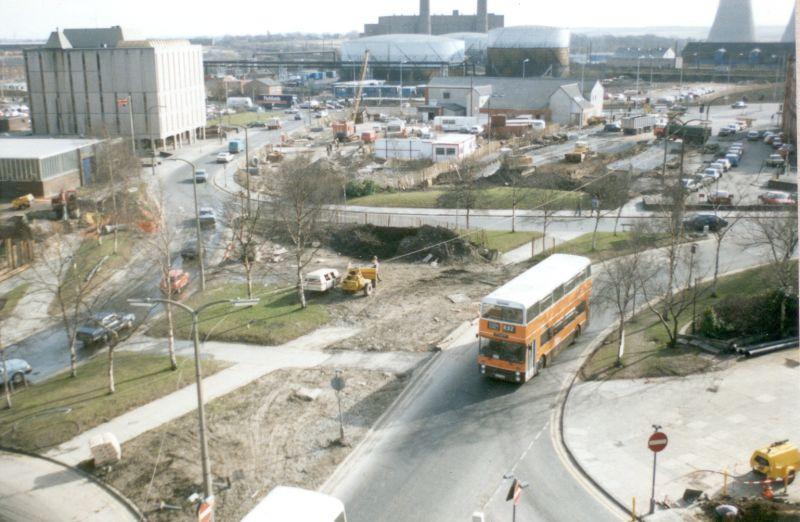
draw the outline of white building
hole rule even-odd
[[[184,40],[125,40],[122,29],[116,26],[104,29],[90,29],[58,30],[52,33],[44,47],[25,50],[25,62],[34,134],[55,135],[131,136],[132,130],[138,146],[174,147],[193,142],[203,134],[205,126],[205,95],[201,47]]]
[[[377,140],[374,149],[374,156],[385,160],[394,159],[406,161],[422,159],[429,159],[434,162],[458,161],[474,153],[477,149],[477,141],[475,136],[470,134],[438,134],[429,139],[407,138],[386,138]]]

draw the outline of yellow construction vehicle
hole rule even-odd
[[[361,106],[363,90],[363,86],[366,78],[370,54],[369,50],[365,51],[364,60],[362,67],[360,81],[355,94],[353,116],[353,122],[357,125],[365,122],[365,115],[361,110]]]
[[[756,450],[751,457],[750,463],[753,471],[773,480],[778,479],[793,481],[796,473],[800,468],[800,452],[797,447],[792,444],[787,440],[783,440],[774,443],[764,448]]]
[[[350,268],[341,283],[341,289],[346,293],[351,294],[355,294],[359,292],[363,292],[365,296],[370,296],[377,285],[377,269],[373,267]]]

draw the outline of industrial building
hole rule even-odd
[[[432,119],[436,116],[473,116],[479,113],[492,116],[503,115],[513,118],[524,115],[540,120],[563,125],[585,125],[590,117],[602,115],[605,91],[600,81],[586,82],[583,93],[579,83],[570,79],[543,78],[454,77],[442,78],[433,78],[427,89],[425,106],[418,108],[424,119]],[[436,111],[440,107],[448,107],[448,111]]]
[[[686,69],[713,66],[713,67],[728,66],[735,67],[739,66],[762,67],[774,69],[783,67],[787,57],[793,55],[795,51],[795,43],[783,42],[688,42],[682,51],[683,65]]]
[[[372,36],[392,34],[422,34],[443,35],[448,33],[467,32],[485,33],[490,30],[504,26],[504,16],[488,13],[488,0],[477,0],[477,13],[473,15],[463,15],[458,11],[453,11],[452,15],[431,15],[430,0],[420,0],[419,15],[397,16],[381,16],[377,24],[365,24],[363,36]]]
[[[519,77],[546,76],[560,77],[569,75],[569,63],[570,31],[566,29],[542,26],[515,26],[489,31],[487,46],[487,74],[494,76]]]
[[[67,29],[54,31],[44,46],[25,50],[25,63],[34,135],[129,136],[133,133],[137,146],[162,147],[180,147],[202,137],[205,126],[205,92],[203,78],[202,48],[183,40],[126,40],[122,28],[116,26],[102,29]]]
[[[606,59],[605,63],[611,66],[626,67],[634,67],[638,66],[659,69],[680,67],[681,60],[672,48],[636,49],[638,48],[619,48],[611,56]]]
[[[342,64],[346,64],[342,72],[342,77],[355,77],[359,74],[366,51],[370,52],[369,68],[373,78],[399,79],[401,74],[411,82],[411,80],[424,78],[447,71],[450,66],[463,63],[465,59],[465,42],[462,40],[438,36],[415,34],[394,34],[360,38],[343,42],[340,52]]]
[[[756,41],[755,34],[755,27],[751,0],[720,0],[716,16],[708,36],[707,42],[723,42],[727,43],[736,42],[752,42]]]
[[[10,198],[29,193],[39,197],[55,194],[64,189],[73,189],[91,182],[94,168],[95,147],[101,141],[92,139],[7,138],[0,138],[0,197]]]

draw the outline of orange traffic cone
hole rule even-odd
[[[767,482],[764,486],[762,493],[762,496],[767,500],[772,500],[774,497],[774,492],[769,482]]]

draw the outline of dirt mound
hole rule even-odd
[[[418,228],[396,228],[378,227],[371,225],[361,225],[357,226],[348,226],[334,231],[331,235],[331,247],[352,257],[368,260],[375,256],[383,260],[405,255],[404,261],[420,260],[429,255],[440,261],[457,260],[475,256],[476,252],[467,240],[458,237],[457,233],[446,228],[426,226]]]

